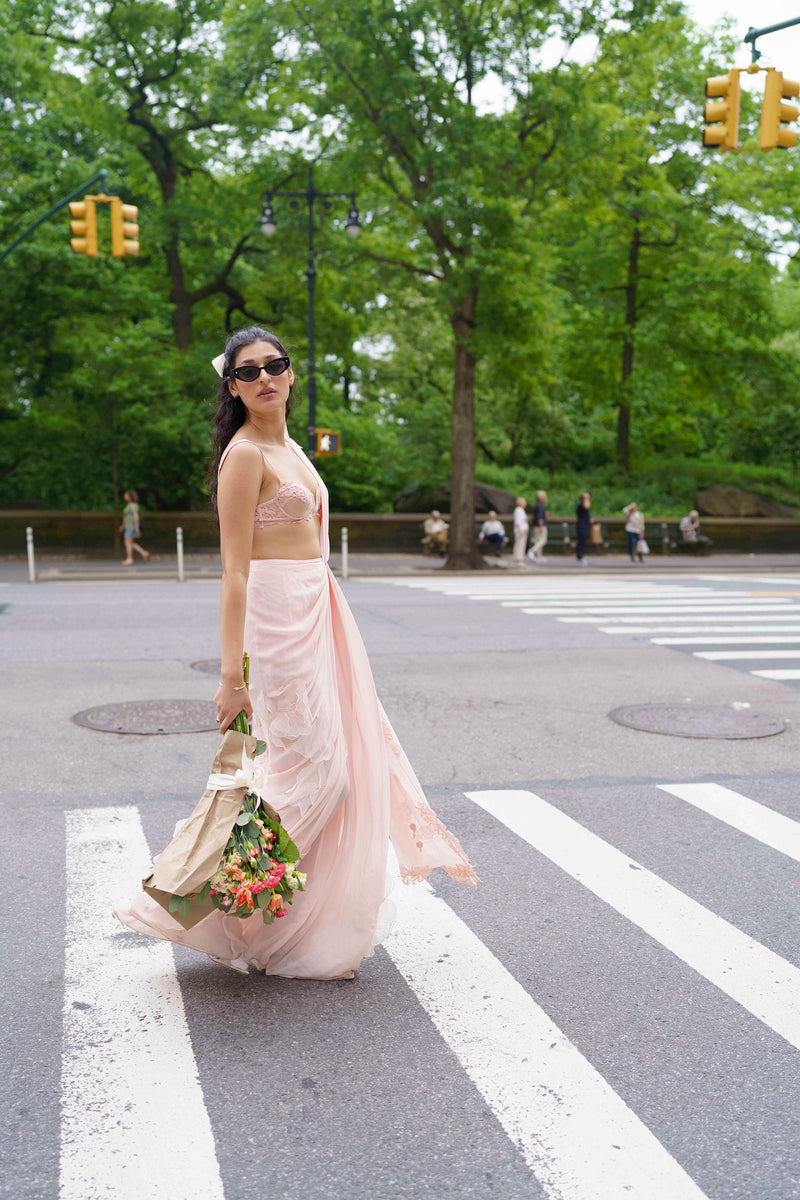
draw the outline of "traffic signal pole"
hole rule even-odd
[[[761,53],[755,46],[757,38],[775,32],[800,24],[800,17],[781,22],[767,27],[759,28],[750,27],[743,41],[751,46],[752,57],[751,62],[756,63],[760,57]]]
[[[14,240],[0,255],[0,263],[20,244],[25,240],[41,225],[74,200],[83,195],[90,187],[99,182],[104,191],[107,181],[107,173],[106,169],[102,169],[89,180],[82,184],[72,192],[52,206],[49,210]]]

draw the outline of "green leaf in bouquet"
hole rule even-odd
[[[263,922],[266,924],[270,924],[274,923],[275,919],[274,913],[273,913],[268,909],[263,909],[262,914]]]
[[[242,810],[237,817],[235,825],[243,827],[249,824],[252,818],[250,811]]]
[[[195,899],[197,903],[202,903],[208,898],[211,888],[211,884],[209,879],[204,885],[201,891],[195,894]]]
[[[254,752],[254,757],[260,755],[264,753],[266,749],[266,742],[262,740],[258,740]]]
[[[296,862],[300,859],[299,851],[286,830],[280,825],[279,832],[278,851],[287,862]]]
[[[192,900],[190,896],[180,897],[180,903],[177,911],[179,916],[185,919],[190,915]]]
[[[259,893],[256,898],[259,909],[266,909],[269,903],[270,893],[266,888],[265,890]]]
[[[168,909],[170,913],[175,913],[179,911],[183,897],[173,894],[170,897]]]

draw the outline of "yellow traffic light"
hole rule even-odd
[[[138,207],[125,204],[117,197],[110,197],[110,209],[112,244],[112,256],[121,257],[127,254],[138,255],[139,249]]]
[[[70,225],[72,234],[71,243],[72,250],[76,253],[88,256],[96,256],[98,252],[97,224],[96,205],[94,197],[86,196],[83,201],[69,203],[69,208],[72,219]]]
[[[740,69],[732,69],[725,75],[706,79],[705,94],[707,98],[712,98],[712,102],[705,104],[704,117],[703,146],[718,147],[723,151],[732,151],[738,148],[740,101]]]
[[[774,68],[767,68],[767,75],[762,106],[759,147],[763,152],[775,148],[788,148],[798,143],[798,131],[787,129],[782,123],[795,121],[800,114],[800,109],[796,104],[784,103],[784,100],[800,95],[800,82],[785,79],[782,73]]]
[[[316,431],[316,454],[319,456],[329,456],[341,453],[341,436],[339,432],[326,429],[318,429]]]

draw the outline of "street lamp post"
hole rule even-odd
[[[306,199],[308,219],[308,263],[307,267],[308,307],[308,454],[313,461],[316,453],[316,403],[314,303],[315,289],[314,230],[314,202],[321,199],[324,210],[331,209],[330,199],[346,197],[350,203],[346,231],[351,237],[357,237],[362,230],[353,192],[321,192],[315,189],[313,181],[313,167],[309,164],[307,188],[303,191],[268,191],[265,196],[261,220],[261,231],[268,236],[272,236],[277,228],[272,205],[273,196],[290,197],[290,208],[298,209],[302,198]]]

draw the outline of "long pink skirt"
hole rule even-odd
[[[257,914],[245,920],[215,911],[188,932],[144,891],[114,909],[119,921],[138,932],[178,942],[240,967],[250,964],[278,976],[326,979],[347,976],[390,930],[387,864],[390,837],[404,883],[423,878],[438,865],[455,878],[474,884],[477,879],[458,843],[434,815],[379,703],[363,642],[343,594],[323,558],[310,560],[253,560],[250,566],[244,646],[251,658],[250,694],[253,705],[253,732],[267,742],[268,798],[300,850],[308,882],[282,920],[266,926]]]

